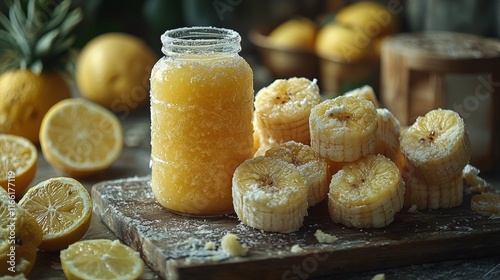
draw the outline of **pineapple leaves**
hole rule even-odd
[[[81,22],[83,18],[83,14],[78,10],[72,10],[68,15],[65,21],[62,22],[60,27],[61,33],[64,36],[68,35],[71,31],[75,29],[80,22]]]
[[[12,33],[13,31],[13,30],[10,23],[9,19],[4,15],[0,13],[0,24],[4,27],[7,32]]]
[[[15,50],[16,43],[14,39],[10,36],[8,32],[0,29],[0,57],[2,58],[0,61],[0,74],[10,69],[12,69],[19,65],[18,59],[18,55]]]
[[[38,18],[36,12],[36,5],[35,1],[28,1],[27,6],[26,26],[27,29],[31,29],[35,27],[33,26],[36,26],[36,22],[35,22]]]
[[[43,68],[43,62],[39,59],[31,63],[30,67],[29,67],[31,71],[38,75],[42,72]]]
[[[20,33],[29,35],[26,27],[23,22],[26,22],[26,16],[23,11],[22,8],[20,1],[15,1],[13,5],[9,11],[9,16],[13,29],[18,31]]]
[[[37,56],[43,57],[48,55],[53,47],[52,43],[56,38],[59,34],[59,30],[58,29],[54,29],[47,33],[42,36],[38,41],[35,47],[35,54],[37,54]]]
[[[71,4],[72,0],[63,0],[59,1],[49,0],[4,0],[9,7],[8,17],[0,12],[0,27],[4,26],[0,31],[0,73],[8,70],[12,70],[16,68],[29,69],[36,73],[41,73],[42,70],[58,70],[63,71],[68,68],[67,64],[69,59],[72,57],[69,53],[71,47],[75,41],[73,31],[83,19],[83,15],[80,8],[71,9]]]
[[[70,6],[71,2],[69,1],[64,1],[59,4],[59,5],[55,7],[54,11],[51,13],[50,18],[45,28],[47,30],[51,30],[57,28],[65,19],[68,13]]]

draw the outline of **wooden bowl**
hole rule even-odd
[[[321,91],[325,98],[329,98],[337,96],[347,91],[367,84],[373,87],[377,92],[379,83],[379,59],[371,59],[354,62],[348,62],[341,58],[320,56],[313,50],[294,48],[287,48],[282,46],[278,46],[269,39],[268,35],[275,25],[268,25],[268,26],[257,28],[250,31],[249,36],[249,41],[257,47],[263,63],[271,72],[275,78],[305,77],[311,79],[318,79]]]
[[[264,64],[271,72],[275,78],[305,77],[311,79],[318,77],[318,59],[314,52],[315,51],[298,48],[287,48],[282,46],[278,46],[269,39],[268,35],[272,29],[272,27],[262,27],[250,31],[249,36],[250,42],[256,46]]]

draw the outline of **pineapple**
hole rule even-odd
[[[63,0],[58,2],[43,0],[31,0],[25,1],[15,0],[8,2],[10,8],[8,17],[0,13],[0,45],[0,133],[8,133],[25,137],[38,144],[38,135],[42,119],[51,106],[63,99],[71,96],[70,87],[64,76],[70,73],[74,54],[70,49],[75,39],[72,32],[82,19],[83,15],[79,8],[71,9],[71,0]]]

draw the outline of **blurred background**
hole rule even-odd
[[[108,32],[126,32],[140,37],[147,41],[153,48],[159,52],[161,46],[159,37],[165,30],[183,26],[207,25],[234,29],[242,34],[244,46],[243,52],[251,52],[255,50],[255,46],[249,44],[248,35],[251,29],[259,26],[281,22],[298,15],[305,16],[321,24],[334,19],[336,13],[345,6],[357,1],[351,0],[193,0],[73,0],[73,6],[83,8],[85,17],[78,30],[78,40],[76,46],[81,47],[92,38],[100,34]],[[446,30],[478,34],[486,36],[500,37],[500,0],[374,0],[386,6],[401,7],[401,11],[397,16],[401,18],[401,31]],[[0,9],[3,13],[7,13],[7,1],[0,1]]]
[[[158,57],[162,57],[160,37],[166,30],[187,26],[211,26],[228,28],[238,31],[242,38],[242,56],[246,58],[254,72],[254,88],[256,92],[276,79],[298,76],[318,79],[323,96],[328,99],[357,87],[368,84],[372,86],[379,97],[381,91],[381,46],[388,37],[402,33],[409,34],[427,31],[449,31],[477,35],[498,40],[500,36],[500,0],[374,0],[368,1],[340,0],[128,0],[72,0],[72,6],[81,8],[85,16],[76,30],[75,48],[80,51],[94,38],[104,33],[117,32],[133,35],[143,40]],[[400,96],[415,95],[415,100],[425,98],[423,105],[416,111],[423,112],[437,106],[469,105],[473,109],[465,113],[476,115],[486,111],[481,118],[468,118],[468,127],[486,126],[480,130],[485,131],[488,140],[482,156],[491,159],[491,154],[500,159],[500,148],[495,145],[500,137],[498,130],[500,119],[498,98],[491,98],[477,106],[472,101],[479,101],[470,97],[480,81],[491,81],[487,89],[499,88],[500,64],[495,62],[500,56],[500,47],[492,47],[493,69],[490,62],[488,72],[479,74],[473,73],[465,80],[463,75],[440,78],[440,88],[436,87],[434,71],[418,74],[408,87],[416,92],[397,92],[393,104],[383,104],[393,111],[402,106],[399,102]],[[447,93],[448,103],[436,103],[438,93],[447,89],[454,91]],[[418,114],[404,111],[397,118],[409,117],[402,125],[409,125]],[[0,1],[0,12],[7,14],[10,0]],[[56,4],[61,0],[53,0]]]
[[[319,76],[319,73],[305,69],[309,73],[281,72],[268,63],[282,63],[280,62],[270,62],[262,52],[262,48],[275,48],[262,38],[251,39],[252,32],[258,30],[268,35],[271,30],[279,24],[296,17],[301,16],[311,20],[319,32],[324,26],[335,21],[336,14],[348,5],[361,1],[349,0],[182,0],[73,0],[73,6],[82,8],[85,17],[77,30],[77,40],[74,46],[79,50],[94,37],[107,32],[123,32],[142,38],[158,56],[162,56],[160,37],[166,30],[184,26],[212,26],[230,28],[239,32],[242,37],[242,53],[256,69],[256,89],[266,85],[272,78],[281,78],[292,75],[299,75],[312,77]],[[462,32],[491,37],[500,37],[500,0],[373,0],[388,9],[397,21],[397,32],[414,32],[436,30]],[[354,83],[349,83],[343,88],[333,90],[334,94],[367,82],[362,80]],[[379,73],[370,73],[372,82],[377,87]],[[7,10],[7,1],[1,1],[0,8],[4,14]],[[275,46],[281,50],[291,51],[285,46]],[[307,61],[316,62],[307,57],[300,56]],[[290,65],[285,64],[280,67],[290,69]],[[326,91],[330,91],[329,85],[323,85]],[[288,55],[284,60],[291,60]],[[297,61],[300,66],[304,61]],[[267,55],[275,56],[276,52]]]

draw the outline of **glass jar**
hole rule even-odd
[[[191,215],[211,216],[233,212],[231,189],[233,172],[240,163],[253,156],[252,116],[253,110],[253,73],[247,62],[239,55],[241,38],[237,32],[231,30],[211,27],[186,27],[167,31],[162,36],[162,52],[166,55],[155,64],[151,74],[151,166],[152,172],[151,185],[156,200],[164,207],[174,212]]]

